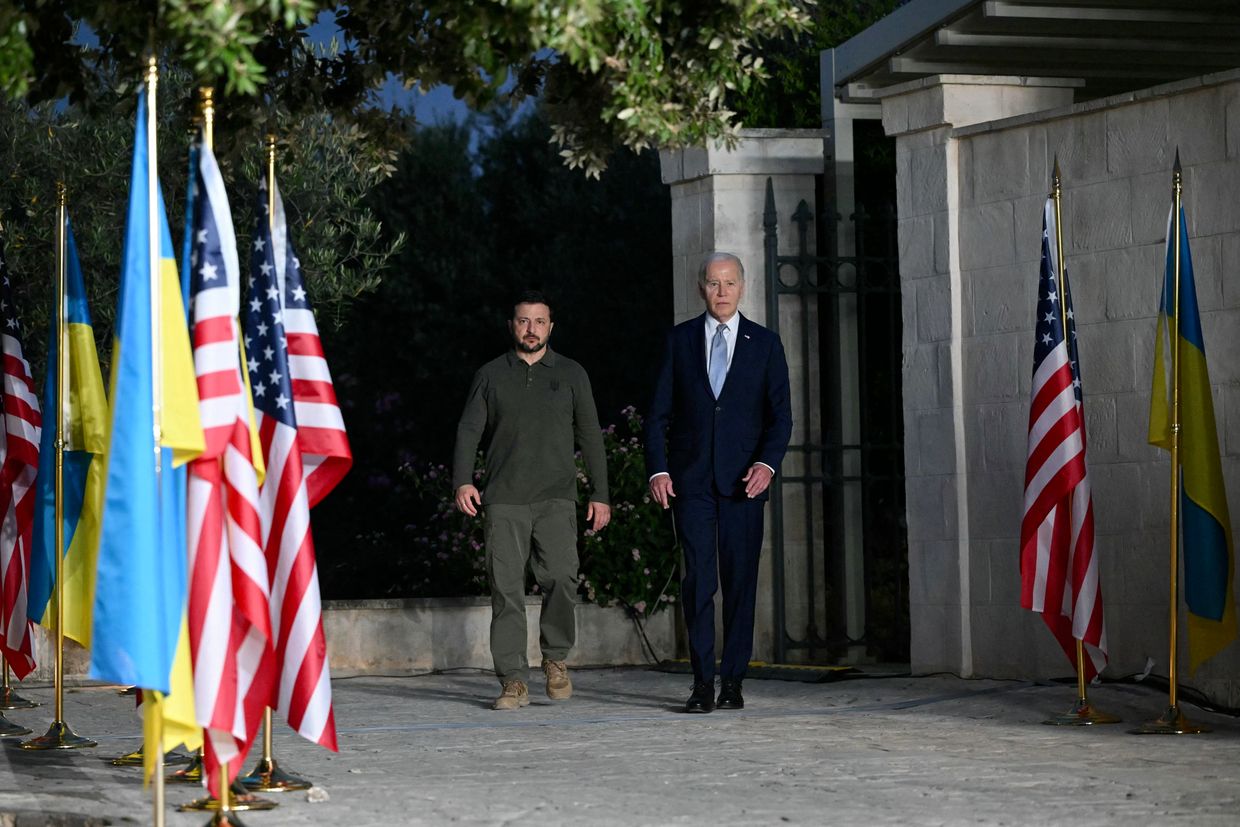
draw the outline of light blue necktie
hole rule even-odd
[[[718,398],[725,381],[727,370],[727,343],[724,335],[728,328],[725,324],[719,324],[711,341],[710,358],[708,373],[709,380],[714,396]]]

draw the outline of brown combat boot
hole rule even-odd
[[[502,692],[492,705],[494,710],[510,710],[528,706],[530,702],[527,684],[523,681],[514,679],[504,682]]]
[[[548,697],[553,700],[564,700],[570,698],[572,694],[572,685],[568,675],[568,671],[565,661],[543,660],[542,668],[546,678],[546,692]]]

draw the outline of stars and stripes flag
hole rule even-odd
[[[267,188],[260,184],[255,234],[252,244],[248,300],[244,310],[247,363],[267,475],[260,492],[260,515],[271,585],[271,616],[278,680],[275,708],[283,713],[290,726],[307,739],[336,751],[336,737],[326,646],[322,628],[320,594],[310,521],[309,476],[315,472],[305,459],[299,431],[300,408],[296,399],[293,361],[298,355],[293,344],[304,329],[294,320],[309,309],[296,267],[286,272],[284,293],[280,290],[276,255],[283,251],[277,250],[268,218]]]
[[[1086,437],[1074,318],[1066,273],[1061,297],[1057,277],[1058,257],[1054,202],[1048,198],[1044,210],[1041,269],[1039,284],[1021,542],[1022,607],[1040,613],[1072,663],[1076,665],[1076,639],[1084,642],[1086,680],[1091,680],[1107,663],[1102,596],[1094,547],[1093,509],[1086,464]]]
[[[33,623],[28,617],[27,604],[35,497],[34,487],[38,464],[42,419],[30,366],[24,354],[20,324],[12,295],[10,276],[0,241],[0,344],[3,361],[3,432],[0,437],[0,648],[19,679],[33,671],[32,634]]]
[[[227,764],[230,783],[235,778],[261,724],[263,713],[271,699],[275,676],[271,637],[268,568],[263,548],[259,498],[259,457],[252,448],[250,397],[241,368],[241,346],[238,327],[240,304],[240,270],[236,242],[222,176],[209,146],[196,146],[190,281],[192,341],[206,451],[190,464],[187,496],[190,558],[189,625],[194,669],[194,692],[197,720],[205,729],[204,776],[213,795],[219,796],[219,767]]]
[[[317,505],[339,482],[350,468],[352,461],[351,451],[329,368],[324,353],[313,310],[306,292],[299,261],[288,236],[285,211],[277,182],[274,187],[275,219],[273,223],[273,256],[276,267],[276,285],[283,299],[284,313],[283,324],[287,342],[288,359],[299,439],[310,507]]]

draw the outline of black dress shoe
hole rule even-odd
[[[715,708],[714,683],[695,682],[691,694],[684,707],[685,713],[711,713]]]
[[[740,679],[725,679],[721,683],[717,704],[718,709],[744,709],[744,704]]]

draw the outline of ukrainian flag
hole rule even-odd
[[[64,435],[62,509],[63,526],[64,634],[87,648],[91,648],[91,624],[102,501],[107,422],[107,406],[79,259],[70,222],[65,218],[66,264],[65,294],[67,339],[66,389],[63,398]],[[48,371],[42,403],[46,416],[40,446],[36,507],[33,535],[28,615],[32,620],[49,626],[54,613],[55,565],[55,462],[57,367],[60,349],[56,319],[53,315],[48,348]]]
[[[201,743],[201,731],[194,721],[186,618],[187,596],[186,482],[184,464],[205,449],[185,312],[162,195],[154,181],[156,204],[149,197],[146,90],[139,97],[110,386],[110,426],[90,674],[95,679],[143,687],[148,736],[146,754],[154,756],[152,736],[156,723],[162,728],[164,748],[182,742],[193,748]],[[152,244],[158,244],[159,318],[158,340],[152,325]],[[153,401],[157,377],[161,391],[160,443],[155,445]],[[152,208],[159,238],[151,238]],[[153,340],[161,346],[157,364],[152,352]]]
[[[1179,347],[1180,411],[1181,519],[1185,601],[1187,605],[1190,672],[1224,648],[1237,636],[1237,624],[1233,594],[1234,557],[1232,536],[1221,464],[1203,337],[1184,213],[1181,207],[1178,218],[1180,257]],[[1171,445],[1172,395],[1170,320],[1175,315],[1174,252],[1172,221],[1169,216],[1164,284],[1161,292],[1150,408],[1149,443],[1168,449]]]

